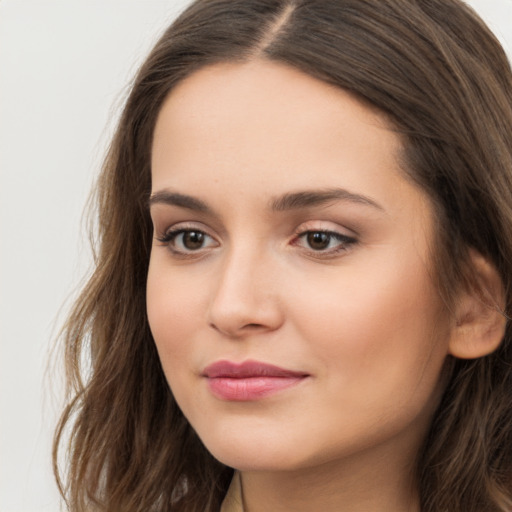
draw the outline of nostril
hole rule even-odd
[[[238,327],[229,326],[225,325],[226,326],[217,325],[214,321],[208,325],[217,331],[228,335],[237,337],[249,332],[253,331],[257,331],[265,329],[265,325],[258,323],[248,323]]]

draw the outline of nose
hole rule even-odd
[[[252,334],[269,332],[274,331],[282,325],[284,317],[279,297],[279,281],[269,259],[248,250],[231,251],[222,263],[222,268],[218,275],[212,295],[209,312],[209,323],[211,327],[227,337],[234,339],[244,338]]]

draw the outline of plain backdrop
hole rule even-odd
[[[81,216],[90,187],[98,170],[130,79],[160,33],[189,0],[0,0],[0,241],[1,245],[0,288],[0,512],[38,512],[59,510],[59,501],[51,471],[51,437],[60,404],[61,368],[48,366],[51,343],[65,314],[66,308],[90,262],[87,242]],[[512,0],[474,0],[467,2],[475,7],[499,37],[510,55],[512,51]]]

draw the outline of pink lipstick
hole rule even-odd
[[[202,374],[207,379],[209,388],[213,395],[223,400],[232,401],[254,401],[269,396],[299,383],[309,376],[307,373],[288,370],[272,365],[256,361],[247,361],[240,364],[227,361],[219,361],[206,367]]]

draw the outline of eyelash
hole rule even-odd
[[[315,235],[320,234],[329,237],[328,243],[330,244],[333,239],[340,243],[336,247],[326,250],[316,250],[310,247],[307,251],[317,257],[332,257],[337,255],[340,253],[348,251],[350,247],[357,243],[357,239],[355,237],[347,236],[335,231],[320,229],[308,229],[308,230],[297,232],[293,245],[298,245],[296,240],[305,239],[310,235]]]
[[[180,235],[184,235],[188,233],[195,233],[213,240],[215,240],[203,230],[192,227],[181,227],[173,229],[173,228],[168,230],[161,236],[157,237],[157,240],[168,248],[175,256],[184,258],[191,257],[195,257],[205,248],[201,247],[196,250],[186,249],[185,250],[177,249],[173,244]]]
[[[291,245],[299,245],[298,240],[305,239],[310,235],[316,235],[320,234],[328,237],[328,246],[333,239],[340,243],[334,248],[324,250],[322,249],[316,250],[310,247],[303,250],[316,257],[334,257],[340,253],[348,251],[350,247],[359,242],[356,238],[333,231],[320,229],[310,229],[302,231],[295,232],[295,237],[292,241]],[[192,227],[181,227],[173,229],[168,230],[161,236],[156,238],[161,244],[166,245],[175,256],[183,258],[193,258],[199,256],[206,247],[200,247],[196,250],[190,249],[177,249],[173,244],[180,235],[184,235],[188,233],[195,233],[213,240],[215,240],[203,230]]]

